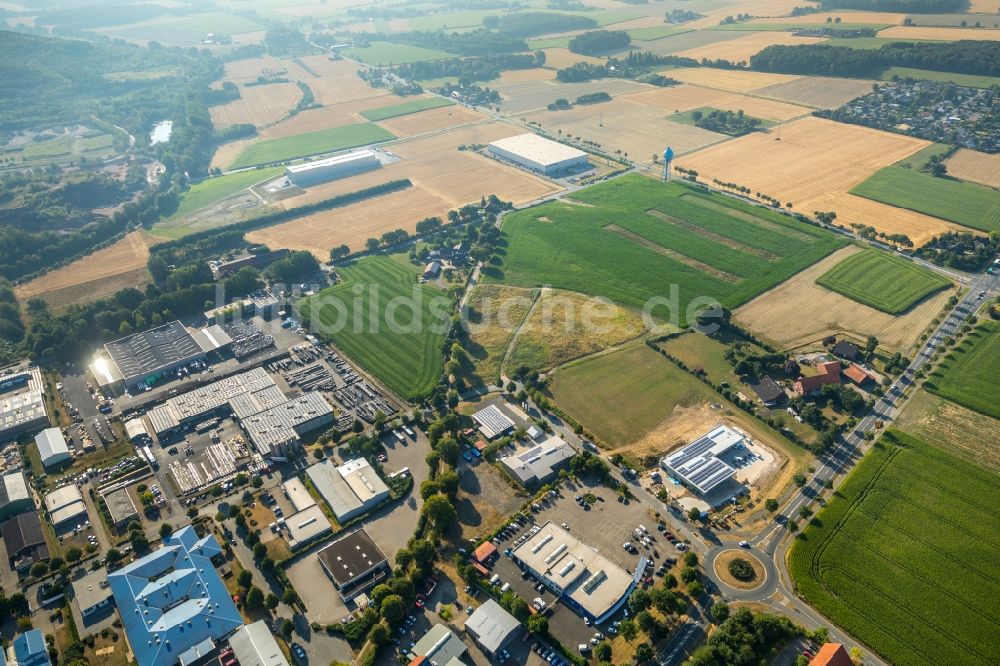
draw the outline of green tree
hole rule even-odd
[[[74,563],[80,560],[82,556],[82,552],[79,548],[75,547],[71,547],[65,552],[66,560],[71,563]],[[111,552],[109,549],[108,556],[110,557]]]
[[[392,594],[385,597],[380,605],[380,615],[392,626],[396,626],[401,622],[405,615],[405,605],[402,597],[396,594]]]
[[[700,509],[696,507],[692,507],[687,513],[687,517],[692,521],[697,521],[701,519],[702,513]]]
[[[540,614],[536,614],[528,617],[526,625],[529,632],[542,636],[547,635],[548,631],[548,621],[546,617]]]
[[[277,595],[270,591],[266,596],[265,603],[266,608],[272,611],[278,607],[280,601]]]
[[[441,493],[441,485],[436,479],[427,479],[420,484],[420,494],[422,499],[425,500],[434,495]]]
[[[48,572],[49,568],[48,563],[44,561],[39,561],[32,565],[29,571],[30,575],[34,577],[39,577],[44,575]]]
[[[727,603],[720,601],[713,604],[711,608],[711,615],[715,624],[721,624],[730,616],[730,609]]]
[[[253,578],[251,570],[244,569],[239,573],[237,580],[239,586],[243,588],[249,588],[252,583]]]
[[[170,536],[173,532],[173,528],[171,524],[165,522],[160,525],[159,532],[161,538],[165,539]]]
[[[382,646],[389,640],[389,630],[383,623],[376,623],[370,628],[368,635],[368,639],[377,646]]]
[[[610,662],[612,655],[612,646],[606,641],[602,641],[593,649],[594,656],[601,662]]]
[[[253,554],[255,559],[259,560],[265,556],[267,552],[267,549],[264,543],[259,542],[254,545],[253,550]]]
[[[247,607],[252,610],[258,610],[262,608],[264,603],[264,596],[262,590],[255,586],[251,586],[247,592],[245,602]]]
[[[423,516],[439,531],[443,531],[456,520],[456,511],[450,499],[446,495],[438,494],[427,499],[424,504],[422,511]]]
[[[291,587],[286,587],[283,592],[282,597],[282,602],[288,605],[292,605],[296,603],[298,599],[298,596],[295,590]]]
[[[635,658],[638,663],[643,664],[652,661],[655,657],[655,653],[652,647],[647,641],[638,645],[635,650]]]
[[[632,642],[636,637],[638,633],[638,629],[634,621],[630,619],[622,620],[619,626],[619,634],[628,642]]]
[[[768,498],[765,502],[765,509],[769,512],[775,512],[779,507],[779,501],[773,498]]]

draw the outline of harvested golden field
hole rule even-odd
[[[914,211],[900,208],[848,193],[835,193],[809,201],[809,213],[817,210],[838,212],[837,223],[842,225],[861,224],[872,226],[878,231],[888,234],[899,233],[906,234],[917,247],[945,231],[970,232],[974,230]]]
[[[848,11],[840,12],[824,12],[812,13],[799,16],[789,16],[781,17],[779,21],[774,18],[759,18],[751,20],[747,25],[752,25],[756,23],[765,24],[779,23],[784,24],[826,24],[828,20],[832,21],[839,18],[842,23],[877,24],[887,24],[892,25],[901,24],[907,14],[887,12]]]
[[[945,289],[917,304],[914,308],[900,316],[894,316],[864,305],[816,284],[816,279],[841,261],[862,250],[857,246],[848,246],[838,251],[771,290],[754,299],[734,312],[734,320],[761,338],[771,342],[780,349],[792,349],[820,341],[828,335],[842,333],[863,339],[869,335],[877,336],[881,347],[907,354],[930,323],[946,305],[948,297],[954,293],[952,289]]]
[[[969,13],[994,13],[998,11],[998,6],[995,0],[969,0],[967,11]]]
[[[241,152],[249,145],[253,142],[253,139],[241,139],[220,145],[213,156],[209,167],[225,170],[233,163]]]
[[[222,80],[241,84],[252,81],[256,81],[259,76],[267,77],[286,72],[286,67],[282,62],[271,56],[262,56],[227,62],[225,66],[225,73]]]
[[[877,37],[884,38],[931,40],[953,41],[958,40],[1000,40],[1000,30],[992,29],[941,27],[893,26],[877,33]],[[996,11],[995,4],[991,11]]]
[[[455,126],[484,120],[485,116],[467,107],[455,105],[437,108],[384,120],[376,123],[398,137],[405,137]]]
[[[373,88],[356,74],[363,66],[346,60],[332,61],[323,56],[312,56],[299,59],[283,60],[291,75],[309,86],[317,102],[325,106],[375,97],[383,97],[391,94],[389,90]]]
[[[923,390],[917,390],[897,420],[897,425],[906,432],[996,473],[1000,474],[1000,421],[993,418],[973,411]]]
[[[694,58],[699,60],[703,58],[727,60],[734,63],[749,62],[751,57],[768,46],[775,45],[793,45],[812,44],[822,42],[825,38],[811,37],[797,37],[787,32],[769,31],[751,33],[736,39],[698,47],[679,52],[678,56]]]
[[[311,251],[324,259],[332,246],[346,243],[353,249],[360,249],[366,239],[397,228],[413,231],[417,221],[432,216],[444,217],[447,211],[491,194],[520,205],[560,190],[551,182],[475,153],[456,150],[462,144],[482,144],[521,133],[520,128],[497,122],[465,127],[430,137],[392,143],[390,149],[402,160],[376,170],[309,188],[304,194],[284,200],[281,205],[291,208],[396,179],[409,178],[414,186],[403,191],[365,201],[343,208],[322,212],[248,234],[252,241]]]
[[[801,77],[795,80],[754,90],[755,95],[807,106],[826,109],[839,107],[855,98],[871,92],[872,81],[857,79],[818,77]]]
[[[801,77],[791,75],[740,70],[727,70],[707,68],[678,68],[667,71],[663,74],[686,83],[738,93],[748,93],[764,87],[793,81]]]
[[[387,105],[388,101],[381,97],[374,97],[306,110],[289,118],[265,130],[261,135],[261,140],[281,138],[365,121],[364,117],[360,115],[361,112]]]
[[[545,289],[516,335],[510,355],[504,367],[505,371],[524,365],[540,371],[546,371],[570,361],[620,344],[645,333],[646,328],[640,314],[602,299],[568,291]]]
[[[501,363],[506,355],[509,344],[515,332],[524,320],[539,294],[538,290],[527,289],[489,284],[478,284],[470,290],[467,302],[466,329],[467,333],[462,343],[472,359],[476,375],[486,384],[495,383],[499,380]]]
[[[240,98],[226,104],[210,107],[213,125],[218,129],[238,124],[251,124],[258,128],[266,127],[285,117],[296,105],[302,97],[302,91],[293,83],[273,83],[240,88]]]
[[[629,158],[640,163],[650,163],[654,152],[660,153],[665,146],[672,146],[676,154],[682,154],[729,138],[691,125],[677,123],[664,119],[669,112],[623,98],[601,104],[576,106],[569,110],[556,112],[540,111],[525,116],[530,120],[537,121],[550,130],[561,129],[564,135],[568,134],[599,143],[603,151],[613,153],[618,150],[629,153]]]
[[[711,107],[723,110],[737,111],[742,110],[749,116],[771,120],[787,121],[810,113],[808,108],[783,102],[737,94],[715,89],[698,86],[682,85],[666,88],[661,88],[623,95],[622,99],[650,106],[667,115],[702,107]]]
[[[977,183],[991,187],[1000,188],[1000,154],[989,154],[963,148],[946,160],[946,165],[949,175],[959,179]]]
[[[854,125],[848,125],[814,117],[807,117],[780,126],[780,141],[776,140],[779,128],[754,133],[701,150],[677,160],[679,166],[698,171],[701,180],[710,182],[714,179],[740,184],[793,204],[793,209],[810,213],[817,210],[834,211],[838,214],[838,223],[847,225],[862,221],[886,232],[891,227],[908,235],[917,245],[932,225],[937,227],[935,232],[953,226],[930,217],[886,206],[872,207],[874,203],[848,194],[849,190],[879,169],[892,164],[930,145],[927,141]]]
[[[235,43],[240,44],[259,44],[263,41],[266,33],[263,29],[258,31],[254,31],[234,34],[231,36]],[[223,50],[218,48],[215,50]]]
[[[159,240],[143,232],[133,232],[112,245],[97,251],[78,260],[14,288],[18,299],[22,301],[34,297],[41,297],[54,309],[107,296],[127,287],[141,288],[151,280],[146,266],[149,255],[149,245]]]
[[[567,68],[578,62],[586,62],[594,64],[602,64],[603,60],[599,58],[572,53],[566,48],[549,48],[543,50],[546,55],[545,67],[549,69],[555,70]]]
[[[549,80],[554,80],[556,76],[556,71],[551,69],[541,68],[532,68],[534,69],[510,70],[502,72],[500,76],[487,84],[492,87],[498,84],[517,83],[528,81]]]

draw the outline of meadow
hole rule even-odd
[[[419,99],[360,112],[360,115],[370,121],[379,121],[420,112],[431,109],[453,105],[456,103],[451,100],[439,97],[431,97],[423,99]]]
[[[683,327],[688,321],[687,308],[695,297],[711,297],[732,309],[805,268],[845,244],[846,240],[788,217],[675,182],[665,184],[641,175],[625,176],[572,194],[573,202],[551,202],[509,215],[502,227],[510,245],[501,265],[483,270],[486,280],[524,287],[549,286],[607,298],[622,305],[641,310],[654,298],[676,298],[676,307],[656,307],[653,316]]]
[[[422,47],[387,42],[373,41],[369,46],[349,48],[340,51],[345,57],[363,62],[370,65],[381,66],[408,64],[425,61],[446,59],[456,57],[446,52]]]
[[[993,639],[1000,631],[995,602],[1000,591],[1000,515],[995,511],[1000,494],[1000,478],[901,432],[889,430],[795,541],[790,553],[790,571],[800,594],[831,620],[897,666],[948,664],[955,666],[990,663],[996,648]]]
[[[209,178],[193,185],[181,195],[179,206],[175,212],[154,226],[154,233],[158,226],[167,225],[171,222],[182,219],[192,213],[207,207],[257,183],[276,177],[284,171],[284,167],[271,167],[263,169],[256,169]]]
[[[564,367],[552,375],[551,390],[557,404],[605,441],[613,446],[629,443],[643,436],[665,419],[679,406],[690,406],[719,401],[721,397],[710,388],[686,373],[644,344],[637,344],[627,348],[591,358]]]
[[[849,257],[818,278],[818,284],[866,305],[891,314],[898,314],[907,310],[930,294],[949,286],[951,282],[942,276],[909,260],[875,249],[868,249]]]
[[[924,385],[929,391],[976,411],[1000,419],[1000,406],[997,399],[999,394],[996,379],[1000,370],[1000,322],[984,321],[972,331],[952,350],[947,353]]]
[[[276,162],[352,148],[393,139],[394,135],[380,127],[370,123],[359,123],[337,127],[280,138],[256,142],[251,144],[240,153],[230,168],[235,169]]]
[[[889,67],[880,74],[881,80],[890,80],[896,76],[901,78],[910,77],[945,82],[952,82],[964,86],[983,88],[988,88],[1000,85],[1000,77],[996,77],[984,75],[962,74],[901,67]],[[874,38],[881,44],[888,40]]]
[[[1000,199],[995,191],[978,185],[945,178],[938,178],[925,173],[895,166],[889,166],[878,171],[852,189],[851,193],[880,202],[947,220],[963,226],[987,232],[1000,231]]]
[[[404,255],[381,256],[364,257],[352,265],[337,269],[343,280],[304,302],[302,306],[303,317],[308,317],[316,334],[331,339],[338,348],[400,396],[407,399],[416,399],[428,393],[440,379],[443,366],[442,346],[451,316],[451,299],[442,291],[434,287],[417,283],[419,269],[408,262]]]

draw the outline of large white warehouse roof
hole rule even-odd
[[[587,157],[587,153],[555,141],[549,140],[532,133],[527,133],[491,142],[490,146],[515,154],[544,166],[554,165],[568,160],[579,159]]]
[[[287,174],[296,174],[332,166],[351,163],[356,161],[374,159],[376,154],[369,150],[362,150],[319,160],[289,166],[285,169]]]

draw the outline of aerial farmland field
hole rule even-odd
[[[238,124],[251,124],[259,129],[272,124],[285,117],[297,104],[302,97],[302,91],[293,83],[274,83],[245,87],[240,88],[240,98],[223,105],[214,106],[210,108],[213,124],[218,129]]]
[[[949,280],[927,268],[918,265],[906,259],[875,249],[867,249],[862,252],[852,255],[818,278],[817,283],[861,303],[891,314],[898,314],[907,310],[930,294],[945,288],[951,284]]]
[[[932,392],[979,412],[1000,419],[1000,392],[996,380],[997,374],[1000,370],[1000,324],[993,321],[983,321],[960,342],[954,350],[947,352],[924,386]]]
[[[1000,531],[1000,515],[994,510],[1000,497],[1000,478],[899,431],[891,430],[871,450],[790,549],[790,571],[800,593],[830,619],[897,666],[976,665],[990,662],[1000,625],[995,610],[1000,588],[1000,546],[995,538]]]
[[[944,178],[938,178],[922,172],[897,166],[890,166],[880,170],[850,191],[854,194],[888,204],[945,219],[970,228],[987,232],[1000,231],[1000,197],[995,190],[977,185]]]
[[[989,154],[967,149],[961,149],[946,160],[946,165],[949,175],[955,178],[995,188],[1000,188],[1000,153]]]
[[[361,115],[369,121],[379,121],[420,112],[426,110],[453,105],[456,103],[451,100],[439,97],[428,97],[390,105],[361,112]]]
[[[438,288],[417,283],[419,269],[409,263],[404,255],[365,257],[354,264],[337,269],[343,281],[320,292],[302,305],[303,316],[311,318],[316,333],[332,340],[346,354],[374,375],[398,395],[411,400],[426,393],[439,381],[444,361],[440,352],[451,313],[451,299]],[[355,286],[361,286],[364,295],[358,308]],[[394,301],[404,304],[389,310]]]
[[[453,58],[453,55],[442,51],[415,46],[386,42],[374,41],[368,46],[345,49],[343,53],[346,57],[360,61],[373,66],[384,66],[406,64],[424,61]]]
[[[252,143],[242,151],[231,166],[235,169],[342,150],[393,139],[394,135],[378,126],[370,123],[358,123],[349,125],[311,132],[278,139],[266,140]]]
[[[679,312],[656,311],[653,315],[683,326],[689,321],[686,309],[695,297],[714,297],[727,307],[735,307],[794,274],[847,243],[824,230],[797,222],[792,218],[674,182],[665,184],[640,175],[630,175],[576,192],[572,202],[552,202],[520,211],[505,218],[503,229],[510,242],[501,266],[483,271],[491,281],[526,287],[545,285],[608,298],[623,305],[641,310],[654,297],[668,297],[677,290]]]

